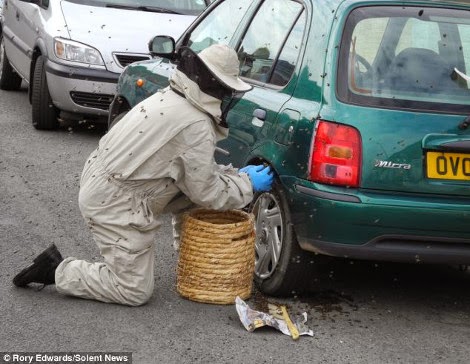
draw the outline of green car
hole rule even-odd
[[[229,44],[239,53],[241,78],[255,87],[228,114],[229,137],[219,144],[218,162],[240,167],[249,164],[267,163],[275,170],[277,180],[271,192],[258,194],[250,208],[256,216],[256,280],[262,292],[273,295],[287,294],[315,281],[315,270],[319,271],[327,256],[360,259],[418,263],[470,264],[470,77],[470,3],[462,0],[445,1],[283,0],[226,0],[215,2],[202,13],[176,43],[176,49],[184,44],[197,52],[214,43]],[[110,122],[168,83],[167,79],[174,66],[162,57],[130,65],[121,76],[116,97],[112,105]],[[156,52],[156,47],[165,37],[156,37],[149,45],[154,54],[171,58],[173,47],[165,54]]]

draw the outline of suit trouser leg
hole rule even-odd
[[[90,167],[84,171],[79,197],[79,206],[103,258],[103,262],[90,262],[71,257],[64,260],[56,270],[56,288],[61,293],[78,297],[135,306],[143,304],[151,297],[154,287],[154,263],[155,259],[154,248],[155,231],[159,224],[158,220],[151,214],[146,213],[146,201],[139,198],[135,191],[126,190],[115,184],[99,174],[99,169]]]
[[[87,261],[73,258],[66,258],[56,270],[56,287],[59,293],[87,299],[92,299],[104,302],[110,302],[134,306],[141,305],[147,302],[152,295],[154,286],[154,276],[153,271],[154,263],[154,250],[153,246],[143,251],[135,252],[130,252],[117,247],[114,248],[113,256],[114,263],[110,265],[109,260],[105,257],[105,261],[92,263]],[[133,262],[133,267],[140,267],[138,272],[128,268],[127,262]]]

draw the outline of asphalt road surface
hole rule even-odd
[[[15,288],[10,281],[39,252],[54,241],[64,255],[99,261],[98,251],[81,217],[77,201],[80,174],[86,158],[96,146],[106,129],[89,123],[63,125],[60,130],[51,132],[37,131],[31,126],[31,111],[26,90],[18,92],[0,91],[0,181],[0,351],[43,352],[132,352],[134,363],[438,363],[468,363],[470,356],[470,273],[453,267],[393,264],[339,260],[332,264],[325,290],[311,292],[307,295],[283,300],[264,296],[255,291],[248,303],[252,308],[265,310],[267,302],[286,303],[291,314],[308,313],[308,325],[314,332],[314,337],[302,336],[297,342],[271,328],[262,328],[250,333],[244,329],[233,305],[215,305],[196,303],[180,297],[176,290],[176,269],[177,255],[172,248],[169,219],[165,216],[165,224],[156,237],[156,287],[153,297],[147,305],[134,308],[67,297],[57,293],[54,287],[21,289]]]

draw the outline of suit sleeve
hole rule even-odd
[[[224,167],[217,165],[214,158],[215,146],[215,142],[211,135],[201,133],[202,138],[193,142],[191,147],[177,157],[173,159],[170,171],[171,178],[173,178],[177,187],[194,203],[202,207],[218,210],[222,210],[242,208],[249,204],[253,197],[253,191],[251,182],[247,174],[244,173],[240,174],[235,170],[229,167]]]

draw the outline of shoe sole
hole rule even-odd
[[[25,268],[19,273],[14,277],[13,282],[15,286],[20,287],[26,287],[30,283],[33,281],[26,279],[27,275],[34,271],[34,269],[38,269],[41,263],[47,261],[57,263],[63,260],[61,255],[56,246],[53,244],[34,259],[32,264]]]
[[[13,282],[15,286],[20,287],[26,287],[29,282],[25,282],[24,278],[27,274],[31,272],[36,265],[36,263],[34,263],[24,269],[14,277]]]

